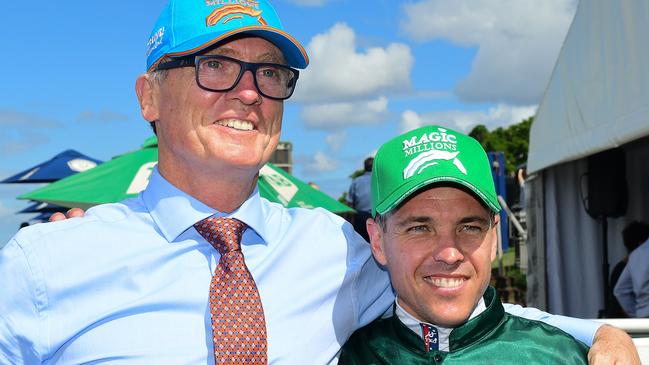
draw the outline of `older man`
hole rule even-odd
[[[172,0],[159,17],[147,45],[147,73],[137,78],[136,89],[143,117],[154,125],[159,141],[159,162],[146,190],[136,198],[90,209],[84,218],[34,226],[20,231],[0,252],[0,363],[62,363],[178,364],[241,363],[325,364],[334,361],[341,346],[353,331],[384,313],[394,299],[387,275],[375,264],[368,246],[343,219],[322,210],[287,209],[260,198],[256,186],[259,170],[268,160],[279,139],[284,100],[291,96],[300,73],[294,68],[304,68],[309,61],[302,47],[282,29],[278,16],[267,1]],[[609,327],[598,328],[589,322],[553,317],[591,341],[597,330],[597,342],[605,352],[630,353],[619,350],[621,336]]]
[[[587,347],[559,329],[540,322],[528,320],[505,312],[493,288],[488,286],[491,275],[491,262],[495,259],[500,207],[492,178],[488,158],[479,143],[470,137],[439,126],[427,126],[404,134],[384,144],[377,153],[372,178],[373,218],[367,224],[374,258],[388,269],[397,297],[392,317],[378,320],[356,332],[343,348],[340,364],[428,364],[432,363],[503,364],[541,363],[546,364],[585,364],[587,360]]]

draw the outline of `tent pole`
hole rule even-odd
[[[603,215],[602,220],[603,249],[603,263],[602,268],[603,272],[604,294],[604,308],[600,314],[600,318],[605,318],[609,316],[610,310],[610,294],[609,271],[608,246],[607,232],[608,233],[607,221],[607,217]]]

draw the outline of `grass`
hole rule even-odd
[[[512,248],[505,252],[504,252],[502,260],[503,266],[504,267],[510,267],[515,265],[515,253],[513,248]],[[498,268],[499,264],[498,262],[498,258],[496,256],[496,258],[492,263],[492,269],[494,269]]]

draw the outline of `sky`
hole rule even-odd
[[[349,188],[351,173],[362,168],[363,159],[374,154],[381,143],[405,131],[427,124],[440,124],[467,133],[478,123],[491,129],[516,123],[535,114],[577,6],[577,0],[415,0],[409,1],[271,0],[285,27],[307,50],[311,64],[301,72],[294,96],[286,102],[281,139],[293,143],[294,176],[317,183],[323,191],[336,198]],[[8,2],[0,14],[0,34],[4,37],[0,69],[0,180],[46,160],[69,148],[102,160],[136,149],[153,133],[140,114],[134,90],[135,78],[146,70],[145,46],[158,15],[167,0],[97,2],[72,0],[64,1]],[[15,197],[43,186],[31,184],[0,184],[0,247],[15,233],[20,223],[34,216],[15,213],[29,204]]]

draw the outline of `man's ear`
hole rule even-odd
[[[135,87],[137,96],[140,106],[142,115],[144,119],[150,122],[158,121],[159,117],[158,100],[159,86],[150,78],[149,74],[143,74],[137,78]]]
[[[386,267],[387,262],[384,250],[384,235],[383,228],[375,220],[370,218],[366,221],[366,226],[370,240],[370,244],[373,255],[378,263]]]
[[[494,217],[494,221],[493,226],[491,229],[490,235],[489,235],[492,242],[491,243],[491,261],[492,263],[495,259],[497,255],[498,239],[498,234],[497,230],[501,228],[499,227],[500,219],[500,214],[496,213]]]

